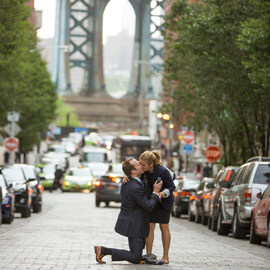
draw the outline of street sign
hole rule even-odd
[[[219,147],[215,146],[210,146],[206,149],[205,156],[208,159],[209,163],[213,163],[221,157],[221,149],[220,151]]]
[[[6,139],[4,144],[6,149],[11,152],[15,151],[18,147],[18,139],[12,138],[8,138]]]
[[[18,112],[12,111],[13,112],[8,112],[7,119],[8,121],[15,122],[19,121],[20,115]]]
[[[6,125],[4,128],[4,129],[9,136],[16,136],[16,134],[18,134],[21,130],[20,126],[15,123],[11,123],[11,124]],[[13,124],[14,128],[14,134],[11,134],[12,130],[12,124]]]
[[[184,144],[183,147],[183,153],[188,155],[192,154],[193,150],[193,146],[190,144]]]
[[[182,136],[184,137],[182,138],[185,143],[188,144],[192,143],[194,141],[195,137],[194,133],[191,131],[188,130],[184,132]]]

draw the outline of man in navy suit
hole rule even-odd
[[[129,177],[129,181],[121,187],[121,208],[115,228],[116,232],[124,236],[128,237],[130,251],[112,248],[108,248],[101,246],[95,246],[94,248],[97,262],[102,263],[107,263],[101,259],[107,255],[111,255],[113,261],[128,261],[137,265],[142,259],[142,252],[145,245],[145,238],[148,236],[150,227],[150,213],[155,207],[157,203],[160,199],[159,194],[162,185],[162,181],[154,184],[152,195],[148,198],[144,190],[143,184],[139,178],[143,171],[138,161],[133,158],[131,158],[123,162],[122,168],[127,177]]]

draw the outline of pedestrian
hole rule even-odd
[[[203,177],[211,177],[212,173],[212,171],[211,167],[210,167],[208,162],[207,161],[203,169]]]
[[[174,201],[174,197],[173,192],[175,188],[172,175],[169,170],[165,167],[161,165],[161,157],[158,151],[154,150],[152,151],[146,151],[141,154],[139,158],[140,163],[144,173],[142,176],[142,178],[146,192],[149,196],[153,190],[154,184],[157,179],[161,178],[163,185],[160,193],[161,197],[161,201],[157,204],[150,217],[150,230],[149,235],[146,239],[146,258],[152,259],[156,257],[156,255],[152,254],[152,250],[154,238],[154,231],[156,223],[158,223],[161,231],[162,236],[163,250],[163,255],[161,260],[163,260],[165,264],[169,264],[169,250],[171,237],[169,227],[170,214]]]
[[[4,154],[4,163],[7,164],[9,163],[9,157],[10,153],[7,151],[5,151]]]
[[[68,170],[69,166],[69,160],[67,156],[65,159],[65,167],[64,171],[66,172]]]
[[[203,174],[202,167],[200,163],[198,163],[195,168],[194,172],[195,176],[196,179],[201,180],[203,176]]]
[[[129,181],[121,187],[121,208],[115,227],[115,231],[121,235],[128,237],[128,241],[130,250],[125,250],[112,248],[108,248],[101,246],[95,246],[94,248],[96,255],[96,261],[102,264],[107,263],[101,259],[107,255],[111,255],[112,261],[128,261],[137,265],[142,259],[142,252],[145,245],[145,237],[147,237],[149,233],[150,212],[154,209],[159,200],[159,192],[162,185],[162,181],[159,183],[156,182],[153,187],[153,192],[149,198],[146,196],[143,185],[139,177],[140,177],[143,172],[142,168],[137,160],[133,158],[130,158],[123,162],[122,168],[124,172],[129,179]],[[159,265],[164,262],[159,261]]]
[[[51,192],[55,189],[57,190],[58,186],[61,190],[62,189],[61,182],[61,178],[63,177],[64,171],[57,165],[55,165],[55,169],[54,180],[53,184],[50,189],[50,193]]]

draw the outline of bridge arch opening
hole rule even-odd
[[[108,94],[116,98],[119,98],[127,93],[130,79],[133,62],[133,52],[135,36],[135,27],[136,19],[134,9],[128,0],[110,0],[104,11],[103,20],[103,59],[104,75],[106,90]]]

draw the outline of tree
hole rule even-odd
[[[1,95],[0,104],[1,109],[0,116],[0,126],[7,124],[6,116],[8,112],[14,110],[20,112],[21,116],[19,124],[22,129],[18,136],[20,141],[20,150],[25,153],[31,150],[33,146],[39,142],[41,132],[46,130],[47,126],[55,118],[55,112],[56,90],[54,84],[51,82],[49,73],[47,72],[45,63],[36,48],[36,34],[33,26],[29,23],[28,18],[31,12],[30,8],[25,6],[25,0],[0,0],[0,37],[1,41],[0,46],[0,91]]]
[[[165,26],[166,30],[165,35],[167,53],[165,63],[165,90],[170,91],[170,81],[175,80],[178,88],[172,93],[177,105],[186,111],[186,124],[198,131],[202,130],[207,123],[209,129],[217,133],[223,146],[224,160],[224,165],[245,161],[248,157],[269,151],[269,147],[264,150],[258,143],[260,138],[266,131],[257,112],[268,105],[264,95],[259,96],[255,86],[251,81],[243,62],[247,53],[237,46],[237,41],[241,31],[241,26],[246,20],[254,15],[253,5],[247,0],[224,1],[216,0],[203,0],[196,4],[188,4],[183,0],[175,0],[172,5],[170,14],[167,16]]]

